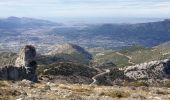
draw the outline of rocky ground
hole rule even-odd
[[[160,87],[143,87],[145,86],[137,87],[131,86],[127,87],[113,86],[101,86],[76,84],[57,84],[48,82],[46,83],[43,82],[35,83],[26,80],[22,80],[22,81],[15,82],[9,81],[0,81],[0,100],[170,100],[170,88]]]

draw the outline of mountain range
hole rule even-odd
[[[28,18],[9,17],[9,18],[0,19],[0,99],[7,100],[31,100],[33,99],[37,100],[41,99],[48,100],[62,99],[85,100],[112,100],[116,99],[141,100],[152,100],[156,99],[169,100],[170,95],[169,87],[170,89],[170,20],[167,19],[162,21],[154,22],[130,24],[114,24],[110,23],[104,24],[78,24],[76,25],[59,23],[36,19]],[[26,44],[32,44],[30,45],[24,45]]]
[[[41,53],[46,53],[48,52],[48,48],[53,46],[54,45],[62,44],[67,42],[79,45],[83,47],[88,49],[91,48],[98,48],[111,49],[120,48],[133,45],[135,44],[144,46],[149,47],[153,47],[170,40],[170,20],[166,19],[162,21],[154,22],[141,23],[131,24],[114,24],[110,23],[106,24],[90,24],[68,25],[60,23],[52,22],[44,20],[35,19],[31,18],[26,18],[10,17],[8,18],[0,19],[0,49],[3,50],[9,50],[18,51],[20,47],[26,44],[31,44],[36,45],[36,46]],[[44,48],[47,48],[46,51],[44,51]]]

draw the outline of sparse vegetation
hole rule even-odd
[[[159,89],[155,91],[155,93],[161,95],[165,95],[170,94],[170,92],[159,90],[161,89]]]
[[[46,66],[39,66],[38,71],[39,74],[46,75],[64,75],[66,76],[75,74],[78,75],[88,77],[93,77],[96,73],[97,75],[97,71],[94,69],[87,66],[82,65],[70,62],[60,62],[62,63],[58,63]]]
[[[110,62],[114,63],[117,67],[123,67],[128,65],[132,65],[128,63],[128,58],[126,56],[120,55],[115,52],[110,52],[108,53],[103,54],[105,55],[97,56],[95,57],[93,62],[95,65],[99,65],[105,63],[106,62]]]
[[[129,60],[135,64],[138,64],[151,61],[157,60],[161,60],[165,59],[170,58],[170,48],[165,46],[160,48],[147,48],[140,46],[134,46],[130,47],[121,49],[123,50],[117,51],[121,54],[119,54],[116,52],[108,52],[103,54],[105,55],[97,56],[94,58],[94,62],[93,63],[97,65],[97,64],[101,64],[105,62],[112,62],[118,67],[122,67],[131,65],[131,63],[129,63]],[[127,58],[130,57],[131,59]]]
[[[109,96],[113,98],[128,98],[130,95],[130,93],[122,91],[116,90],[109,90],[111,91],[106,91],[101,93],[100,95],[103,96]]]
[[[8,86],[3,82],[5,81],[0,81],[0,87],[3,87]]]
[[[50,86],[46,85],[44,85],[41,89],[40,91],[42,92],[46,92],[50,90]]]
[[[47,83],[44,82],[36,83],[33,84],[35,88],[29,88],[29,86],[23,86],[19,84],[16,82],[14,83],[6,81],[3,83],[7,83],[10,85],[8,86],[0,87],[0,99],[5,100],[15,100],[20,98],[28,100],[41,99],[45,99],[45,100],[49,99],[70,100],[70,99],[77,100],[89,100],[89,98],[93,100],[94,98],[97,99],[107,100],[108,99],[112,100],[117,99],[123,99],[131,100],[139,96],[142,96],[142,98],[149,98],[154,99],[155,95],[159,96],[159,98],[167,100],[169,99],[170,92],[169,89],[165,88],[151,87],[147,87],[147,91],[143,88],[145,87],[132,87],[134,88],[127,86],[126,87],[122,86],[92,86],[80,84],[58,84],[49,82]],[[149,92],[149,96],[148,94]]]
[[[93,89],[95,88],[91,86],[79,85],[68,85],[70,86],[64,85],[59,85],[60,88],[73,91],[73,92],[78,94],[91,95],[89,94],[94,93]]]
[[[17,54],[16,53],[8,52],[1,52],[0,55],[0,65],[2,66],[7,65],[14,64],[15,60],[17,56],[16,57]]]
[[[166,81],[165,80],[164,86],[170,88],[170,80]]]
[[[110,75],[109,75],[112,80],[114,80],[118,78],[123,79],[127,78],[126,77],[124,74],[124,72],[119,70],[116,68],[115,68],[111,70]]]
[[[17,97],[22,94],[18,91],[13,89],[7,88],[9,89],[6,89],[0,88],[0,99],[3,100],[13,100],[17,98],[15,97]]]
[[[127,85],[132,86],[138,87],[143,86],[149,87],[148,86],[150,85],[148,83],[141,81],[142,82],[137,81],[135,82],[131,82]]]
[[[53,64],[60,62],[70,62],[82,64],[88,65],[90,61],[90,59],[88,59],[84,58],[81,54],[73,53],[71,54],[59,54],[47,56],[43,56],[39,55],[37,58],[37,60],[38,64],[42,65],[46,65]]]

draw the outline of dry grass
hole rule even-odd
[[[169,92],[161,90],[156,90],[155,93],[159,95],[165,95],[170,94]]]
[[[70,90],[75,93],[77,94],[88,95],[89,95],[95,91],[93,91],[94,87],[93,86],[81,85],[64,85],[62,84],[58,86],[62,89]]]
[[[170,79],[169,81],[165,81],[164,86],[168,88],[170,88]]]
[[[19,91],[12,89],[8,88],[4,89],[5,88],[0,88],[0,100],[15,100],[15,98],[19,96],[21,93]]]
[[[126,83],[125,86],[130,86],[139,87],[143,86],[148,87],[150,85],[148,83],[144,82],[129,82],[131,83]]]
[[[131,93],[127,92],[115,90],[111,90],[113,91],[106,91],[101,93],[100,96],[109,96],[113,98],[127,98],[131,95],[129,94]]]
[[[0,87],[6,87],[7,85],[4,81],[0,81]]]
[[[134,100],[134,98],[145,98],[150,100],[154,100],[156,96],[157,97],[161,98],[163,100],[169,100],[170,94],[170,89],[162,87],[163,88],[153,87],[143,87],[125,86],[127,87],[120,86],[122,87],[116,86],[93,86],[78,84],[60,84],[50,83],[48,84],[44,82],[45,83],[38,83],[34,84],[35,88],[31,88],[24,85],[25,86],[19,86],[17,82],[13,83],[12,82],[4,81],[5,82],[1,82],[0,84],[2,84],[2,87],[0,87],[0,100],[14,100],[18,99],[23,92],[24,91],[25,91],[27,100],[33,100],[34,97],[40,99],[42,98],[46,100],[91,100]],[[30,94],[33,98],[29,98]],[[13,85],[12,87],[10,86]]]
[[[0,80],[0,87],[8,87],[12,84],[16,82],[13,81],[10,81]]]

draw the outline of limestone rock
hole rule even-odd
[[[128,78],[136,80],[144,80],[142,79],[148,80],[152,79],[159,80],[157,79],[162,80],[170,77],[170,60],[166,59],[166,60],[157,61],[153,61],[146,63],[138,64],[134,66],[129,66],[124,69],[124,73]]]
[[[35,61],[36,51],[34,47],[30,45],[27,45],[23,48],[22,48],[17,59],[16,58],[15,66],[17,67],[26,66],[26,67],[30,65],[31,64],[33,64],[31,63]]]
[[[21,70],[20,72],[25,76],[24,78],[32,81],[36,81],[37,79],[36,71],[37,65],[36,61],[35,60],[36,55],[36,51],[34,47],[30,45],[27,45],[23,48],[22,48],[19,54],[19,56],[16,60],[15,66],[18,67],[24,67],[23,70],[25,69],[26,72],[24,72]]]

